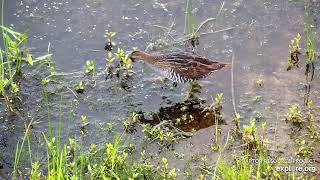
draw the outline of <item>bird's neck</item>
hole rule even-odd
[[[157,55],[153,55],[146,53],[142,51],[134,51],[131,53],[131,57],[137,57],[143,59],[143,60],[148,62],[151,63],[155,63],[161,60],[161,57]]]

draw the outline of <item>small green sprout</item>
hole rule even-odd
[[[46,77],[42,79],[42,84],[45,85],[49,83],[50,81],[48,77]]]
[[[115,58],[111,52],[110,51],[107,55],[106,59],[107,63],[106,73],[107,72],[109,74],[113,73],[112,72],[112,68],[113,69],[112,63],[115,59]]]
[[[14,82],[11,83],[12,91],[13,95],[16,96],[17,96],[18,92],[19,92],[19,88],[17,84]]]
[[[87,133],[85,131],[85,127],[90,124],[87,122],[87,116],[83,115],[81,115],[81,118],[82,124],[80,128],[81,133],[83,134]]]
[[[122,65],[122,62],[126,55],[125,54],[124,50],[122,48],[118,48],[116,54],[115,52],[115,56],[119,59],[120,65]]]
[[[88,74],[92,74],[90,75],[94,76],[95,70],[95,66],[93,61],[89,60],[87,60],[86,63],[86,73]]]
[[[264,85],[264,81],[262,79],[258,79],[256,82],[257,85],[261,87]]]
[[[33,59],[31,54],[27,53],[26,58],[27,63],[31,65],[32,67],[33,63]]]
[[[81,115],[81,120],[83,124],[85,124],[87,120],[87,116],[83,115]]]
[[[83,93],[84,91],[84,86],[83,81],[80,81],[78,85],[76,87],[76,92],[79,93]]]
[[[125,75],[128,76],[129,76],[129,71],[132,67],[132,61],[129,57],[129,54],[127,54],[123,60],[123,66],[125,70]]]
[[[240,121],[241,115],[239,113],[235,113],[234,118],[234,119],[236,126],[236,130],[239,134],[240,132]]]
[[[256,95],[258,96],[255,96],[253,100],[254,102],[258,102],[261,101],[262,97],[263,96]]]
[[[215,104],[220,105],[221,105],[223,96],[225,94],[221,93],[217,93],[219,94],[216,94],[215,99]]]
[[[114,46],[115,46],[115,43],[113,41],[114,36],[115,38],[116,32],[106,32],[105,35],[104,35],[107,40],[106,44],[105,45],[105,50],[108,51],[112,51]]]
[[[108,132],[112,132],[113,130],[113,123],[112,122],[108,122],[107,125],[107,130]]]
[[[257,144],[256,139],[256,134],[255,121],[254,119],[250,119],[250,125],[243,125],[243,134],[242,138],[244,141],[248,146],[248,147],[253,148],[251,147],[256,147]]]
[[[50,67],[50,74],[51,76],[55,75],[55,68],[51,66]]]

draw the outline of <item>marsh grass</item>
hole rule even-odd
[[[211,33],[215,33],[217,32],[200,33],[201,29],[205,28],[207,24],[211,22],[216,20],[216,18],[218,18],[222,11],[223,11],[225,2],[222,2],[220,6],[219,10],[215,18],[208,18],[200,23],[198,27],[196,24],[197,24],[197,13],[198,9],[196,8],[195,8],[191,10],[191,5],[190,0],[185,0],[185,4],[184,23],[184,31],[185,37],[181,38],[183,39],[178,41],[179,42],[189,42],[194,49],[198,44],[199,46],[199,39],[201,35],[209,34]],[[234,29],[232,28],[227,28],[227,29],[220,30],[223,31]],[[216,31],[219,32],[221,31]]]
[[[27,50],[27,36],[28,32],[20,33],[13,30],[9,28],[4,25],[3,14],[4,6],[4,2],[3,0],[1,5],[2,11],[2,15],[0,29],[1,27],[1,34],[3,41],[0,47],[0,93],[4,98],[5,103],[8,111],[10,112],[14,112],[14,109],[11,103],[11,99],[12,99],[18,96],[19,86],[17,82],[15,77],[22,75],[22,68],[24,64],[29,64],[27,65],[33,66],[35,63],[40,62],[47,61],[47,55],[39,57],[35,59],[32,56]]]
[[[159,166],[153,165],[145,156],[144,152],[141,152],[139,161],[135,159],[136,155],[130,155],[136,150],[128,150],[133,148],[131,144],[127,148],[123,146],[122,135],[116,134],[112,143],[108,143],[100,145],[91,144],[89,151],[84,149],[83,144],[74,139],[69,136],[69,130],[68,126],[71,122],[72,116],[68,115],[67,126],[61,126],[64,118],[62,106],[63,100],[61,95],[59,105],[58,125],[54,132],[52,126],[51,119],[51,113],[50,96],[44,89],[43,93],[47,110],[47,114],[48,132],[42,132],[40,141],[44,141],[46,153],[45,158],[34,161],[32,155],[36,145],[31,143],[30,127],[38,122],[31,120],[28,126],[26,126],[22,142],[17,144],[14,166],[13,179],[29,178],[33,180],[44,179],[133,179],[174,179],[176,175],[175,169],[170,169],[167,158],[163,158]],[[23,154],[28,152],[30,163],[30,170],[26,173],[20,164],[20,160]],[[136,113],[132,113],[130,117],[133,122],[137,121]],[[62,132],[68,132],[64,141],[62,138]],[[86,123],[86,116],[82,116],[83,123]],[[26,151],[25,146],[26,141],[28,145]]]
[[[266,145],[268,141],[265,136],[265,132],[267,127],[266,123],[262,123],[261,128],[261,132],[259,133],[256,126],[254,121],[252,119],[250,125],[243,125],[243,140],[246,146],[235,147],[238,148],[243,147],[242,153],[237,155],[232,153],[233,161],[227,160],[224,154],[227,149],[231,145],[229,141],[230,140],[229,131],[225,144],[219,150],[219,155],[217,159],[216,164],[213,170],[207,171],[207,174],[214,179],[238,180],[255,179],[278,179],[284,177],[280,172],[276,171],[275,167],[280,165],[277,157],[270,158]],[[288,175],[287,177],[292,177],[292,175]]]
[[[313,27],[312,23],[312,19],[310,9],[310,0],[305,0],[304,6],[305,10],[305,27],[306,45],[306,64],[310,64],[310,63],[314,64],[316,56],[315,44],[315,40],[314,39],[312,27]]]

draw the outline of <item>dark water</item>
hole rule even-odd
[[[183,36],[184,16],[184,5],[183,1],[137,0],[89,0],[53,1],[27,0],[19,1],[5,0],[5,25],[13,24],[17,31],[29,30],[29,48],[33,55],[47,54],[48,48],[53,55],[54,65],[59,73],[73,73],[56,79],[44,87],[49,92],[53,128],[58,128],[59,106],[62,110],[64,132],[70,127],[70,135],[85,144],[107,142],[112,140],[114,134],[106,131],[107,123],[112,121],[115,131],[123,131],[122,121],[133,112],[142,112],[146,115],[161,112],[161,108],[175,107],[177,103],[185,102],[187,95],[187,84],[181,84],[173,88],[171,82],[158,80],[159,75],[143,62],[134,62],[133,75],[128,79],[118,78],[106,79],[103,73],[105,68],[104,33],[108,31],[118,32],[114,40],[118,46],[130,51],[134,47],[145,49],[149,46],[150,51],[171,50],[184,50],[179,47],[170,46],[170,41],[166,41],[165,32],[157,26],[169,27],[174,22],[172,37],[178,40]],[[287,133],[289,127],[282,119],[287,113],[288,103],[303,103],[305,79],[302,68],[286,72],[289,42],[298,32],[303,36],[304,20],[304,2],[273,1],[245,0],[228,1],[227,0],[218,18],[202,32],[212,32],[228,28],[233,29],[201,36],[196,52],[210,59],[230,63],[234,51],[234,82],[236,109],[243,116],[242,123],[246,124],[250,117],[259,119],[258,124],[267,121],[270,145],[278,144],[280,150],[293,146],[294,142]],[[2,175],[6,176],[11,173],[16,142],[23,137],[23,124],[33,118],[42,121],[31,129],[31,137],[40,138],[40,133],[47,128],[46,113],[42,91],[41,79],[36,79],[28,73],[21,82],[21,109],[19,117],[11,118],[4,116],[0,134]],[[231,89],[231,77],[230,68],[226,68],[200,81],[202,88],[200,96],[209,105],[217,93],[224,93],[223,112],[226,123],[219,125],[222,129],[222,142],[225,141],[227,133],[230,129],[233,112]],[[175,147],[176,151],[183,154],[183,160],[172,159],[171,165],[180,169],[182,175],[185,162],[192,154],[208,154],[210,162],[215,162],[217,154],[211,153],[209,145],[212,141],[214,126],[205,126],[192,137],[179,142]],[[197,24],[210,17],[216,17],[222,1],[214,0],[191,1],[192,8],[198,8]],[[74,95],[68,88],[73,89],[82,79],[89,83],[89,78],[83,74],[86,60],[94,60],[97,70],[96,87],[86,87],[84,94]],[[139,130],[135,133],[125,135],[125,143],[136,143],[138,150],[144,148],[150,155],[158,152],[156,145],[144,146],[143,135]],[[311,6],[316,42],[319,42],[319,1],[312,1]],[[319,108],[319,72],[317,67],[310,94],[315,107]],[[84,137],[80,132],[81,115],[86,115],[90,124],[86,129],[87,133]],[[153,50],[149,45],[159,39],[163,40],[162,47],[156,44]],[[40,160],[43,156],[35,147],[35,154]],[[163,156],[173,157],[172,152],[163,152]],[[286,150],[286,155],[293,155],[295,150]],[[263,87],[258,86],[256,80],[263,80]],[[67,137],[67,133],[63,133],[63,137]],[[43,146],[43,141],[37,143]],[[304,40],[300,46],[304,47]]]

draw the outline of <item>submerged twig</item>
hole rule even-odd
[[[230,27],[228,28],[227,28],[219,30],[212,32],[201,33],[200,35],[206,35],[213,34],[226,31],[232,30],[236,27]]]
[[[78,98],[76,94],[71,88],[67,87],[68,90],[72,92],[72,93],[76,98],[77,100]]]
[[[209,18],[205,20],[199,25],[199,26],[195,32],[195,34],[197,34],[203,26],[207,24],[208,22],[216,20],[216,18]]]

